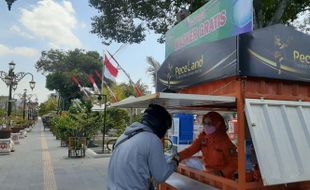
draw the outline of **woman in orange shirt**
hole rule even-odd
[[[223,117],[219,113],[215,112],[210,112],[203,116],[203,121],[204,129],[198,136],[190,146],[180,152],[179,151],[180,161],[181,161],[190,157],[199,151],[202,151],[206,172],[225,177],[233,179],[234,175],[237,171],[237,156],[236,147],[231,141],[228,136],[226,132],[226,125]]]

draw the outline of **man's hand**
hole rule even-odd
[[[172,160],[175,160],[177,164],[178,166],[180,161],[180,156],[177,152],[172,158]]]

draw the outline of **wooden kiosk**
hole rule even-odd
[[[239,77],[234,77],[192,87],[187,89],[183,89],[181,93],[202,94],[209,94],[218,89],[213,95],[220,96],[231,96],[236,97],[235,107],[221,107],[205,106],[214,109],[236,109],[238,117],[238,142],[245,142],[246,136],[247,127],[245,115],[245,99],[257,99],[261,100],[262,98],[272,100],[283,100],[308,102],[308,107],[310,104],[310,84],[308,83],[267,79],[261,78]],[[245,157],[245,147],[244,143],[238,143],[238,169],[239,177],[238,181],[234,181],[217,176],[212,175],[181,166],[179,167],[178,172],[203,183],[206,183],[219,189],[227,189],[225,190],[236,189],[240,190],[249,189],[270,189],[274,190],[283,189],[310,189],[310,177],[307,182],[302,182],[268,186],[264,186],[262,181],[250,182],[246,182]],[[168,184],[167,184],[161,185],[161,190],[176,189]],[[307,128],[310,129],[309,122]]]
[[[219,189],[236,189],[240,190],[251,189],[270,189],[274,190],[283,189],[310,189],[310,169],[309,165],[310,155],[310,50],[310,37],[283,25],[274,25],[272,26],[237,36],[178,50],[169,55],[158,72],[157,91],[161,91],[167,87],[180,93],[236,97],[234,104],[218,105],[214,104],[203,106],[206,110],[236,110],[238,127],[238,180],[234,181],[180,166],[178,172],[196,180],[210,185]],[[253,140],[255,150],[262,179],[254,182],[246,178],[246,155],[245,143],[247,139]],[[168,184],[161,185],[161,190],[177,189]]]
[[[238,115],[238,142],[244,142],[250,135],[247,131],[248,126],[246,121],[245,110],[247,99],[256,99],[260,101],[277,100],[284,100],[288,102],[295,102],[300,103],[300,99],[308,109],[308,113],[310,108],[310,84],[308,83],[267,79],[247,77],[231,77],[228,78],[184,89],[179,93],[157,93],[117,103],[111,105],[115,107],[132,108],[140,108],[147,107],[149,103],[155,103],[160,104],[166,107],[170,110],[181,110],[185,111],[196,110],[215,110],[219,111],[224,110],[229,110],[236,111]],[[259,190],[268,189],[272,190],[285,189],[310,189],[310,177],[307,181],[264,186],[263,181],[246,182],[245,155],[245,147],[244,143],[238,143],[238,172],[239,176],[238,180],[232,180],[218,176],[213,175],[181,165],[178,167],[178,176],[175,176],[175,180],[188,182],[188,178],[198,182],[200,189],[217,189],[236,190],[255,189]],[[169,184],[169,178],[165,184],[161,184],[159,189],[164,190],[187,189],[190,187],[185,184],[177,185],[173,182]],[[303,126],[310,130],[309,121],[307,121],[307,126]],[[185,181],[180,175],[188,177]],[[212,92],[212,95],[208,95]]]
[[[172,53],[167,58],[158,72],[157,93],[115,103],[111,106],[127,108],[146,108],[150,102],[160,104],[173,111],[180,110],[187,111],[191,110],[220,111],[230,110],[237,113],[238,135],[237,149],[238,153],[238,180],[233,180],[210,174],[180,165],[178,169],[178,174],[174,175],[174,180],[167,179],[166,183],[160,185],[159,189],[164,190],[187,189],[209,189],[242,190],[250,189],[263,190],[282,190],[286,189],[295,190],[310,189],[310,73],[309,36],[300,33],[289,27],[281,25],[275,25],[270,27],[234,37],[189,48],[182,49]],[[252,180],[246,179],[246,148],[245,143],[247,139],[252,139],[261,175],[261,180]],[[186,186],[190,181],[196,183],[194,186]],[[168,90],[177,93],[162,93]],[[173,183],[176,179],[184,183]]]

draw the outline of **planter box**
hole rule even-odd
[[[28,132],[31,132],[32,128],[30,127],[25,129],[27,133]]]
[[[10,142],[10,138],[6,138],[8,139],[0,139],[0,154],[10,154],[11,150]]]
[[[19,139],[19,133],[11,133],[11,139],[13,140],[14,144],[20,144]]]
[[[68,157],[70,158],[85,157],[86,143],[86,138],[84,137],[69,137],[68,153]]]
[[[67,147],[67,143],[68,145],[67,141],[61,140],[61,147]]]
[[[11,137],[11,130],[9,129],[1,129],[0,132],[0,139],[7,139]]]
[[[19,131],[25,129],[22,127],[13,127],[11,128],[12,132],[12,133],[16,133],[21,132]]]
[[[24,130],[20,130],[19,133],[19,138],[22,139],[25,137],[26,137],[25,132]]]

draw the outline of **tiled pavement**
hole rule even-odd
[[[60,141],[55,139],[55,137],[48,131],[43,131],[43,127],[41,121],[39,121],[32,131],[28,133],[28,137],[20,140],[22,142],[18,145],[15,145],[16,151],[11,153],[10,155],[0,155],[0,190],[72,190],[102,190],[106,189],[106,181],[107,169],[109,158],[95,158],[87,156],[83,158],[72,159],[67,157],[67,148],[63,147],[60,147]]]

